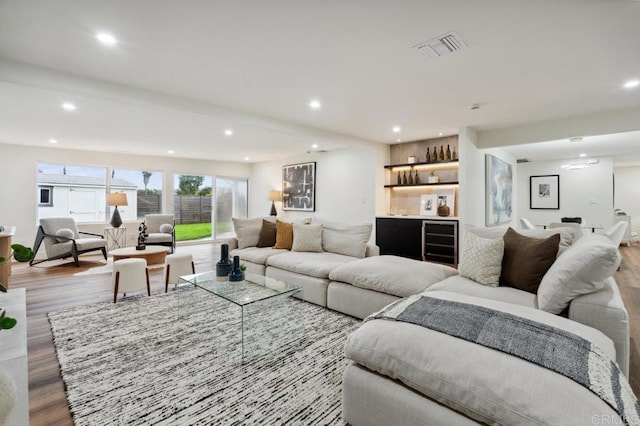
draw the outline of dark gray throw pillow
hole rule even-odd
[[[263,220],[261,229],[258,240],[257,247],[273,247],[276,242],[276,224],[267,220]]]

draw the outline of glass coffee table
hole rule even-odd
[[[245,273],[245,280],[241,282],[230,282],[224,277],[217,277],[215,271],[211,271],[191,275],[181,276],[180,279],[197,287],[232,303],[241,308],[241,337],[242,359],[244,363],[245,357],[245,335],[247,324],[247,311],[250,307],[267,301],[285,298],[301,291],[300,287],[293,286],[284,282],[269,278],[261,275],[249,273]]]

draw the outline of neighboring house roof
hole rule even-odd
[[[106,186],[106,182],[104,178],[97,177],[66,175],[56,175],[40,173],[38,175],[38,184],[46,184],[56,186],[69,186],[98,187],[102,187]],[[137,185],[121,178],[111,178],[111,188],[128,188],[137,189]]]

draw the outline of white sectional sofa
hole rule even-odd
[[[299,252],[247,245],[238,248],[238,239],[229,240],[232,255],[239,255],[251,270],[301,285],[306,300],[358,318],[364,318],[392,303],[413,295],[422,295],[484,307],[519,316],[572,333],[597,346],[618,365],[621,373],[627,376],[629,365],[629,318],[613,275],[620,261],[619,251],[599,235],[579,236],[572,227],[519,232],[541,240],[556,234],[557,250],[536,294],[513,287],[482,285],[447,266],[390,256],[377,256],[377,247],[366,245],[365,232],[347,232],[349,226],[314,220],[329,229],[327,236],[359,234],[362,256],[350,256],[332,251]],[[522,359],[413,324],[377,319],[367,321],[347,339],[345,354],[352,362],[346,369],[343,380],[343,419],[351,425],[399,424],[406,425],[441,424],[587,424],[595,418],[620,420],[614,410],[587,389],[565,377]],[[482,241],[502,241],[506,229],[479,228],[468,231]],[[528,260],[535,261],[536,253],[530,252],[520,267],[526,273]],[[466,256],[472,259],[485,259],[488,250]],[[253,230],[258,233],[262,219],[252,219]],[[470,272],[460,264],[463,274]]]

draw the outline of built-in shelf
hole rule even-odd
[[[458,181],[453,181],[451,182],[427,183],[413,184],[392,184],[386,185],[383,187],[387,188],[406,187],[418,187],[439,186],[445,186],[458,185]]]
[[[458,160],[450,160],[448,161],[441,161],[428,163],[426,162],[411,163],[399,164],[385,165],[384,168],[386,169],[390,169],[404,167],[414,167],[419,166],[427,171],[431,165],[435,169],[442,168],[442,166],[446,166],[457,167],[459,162]]]

